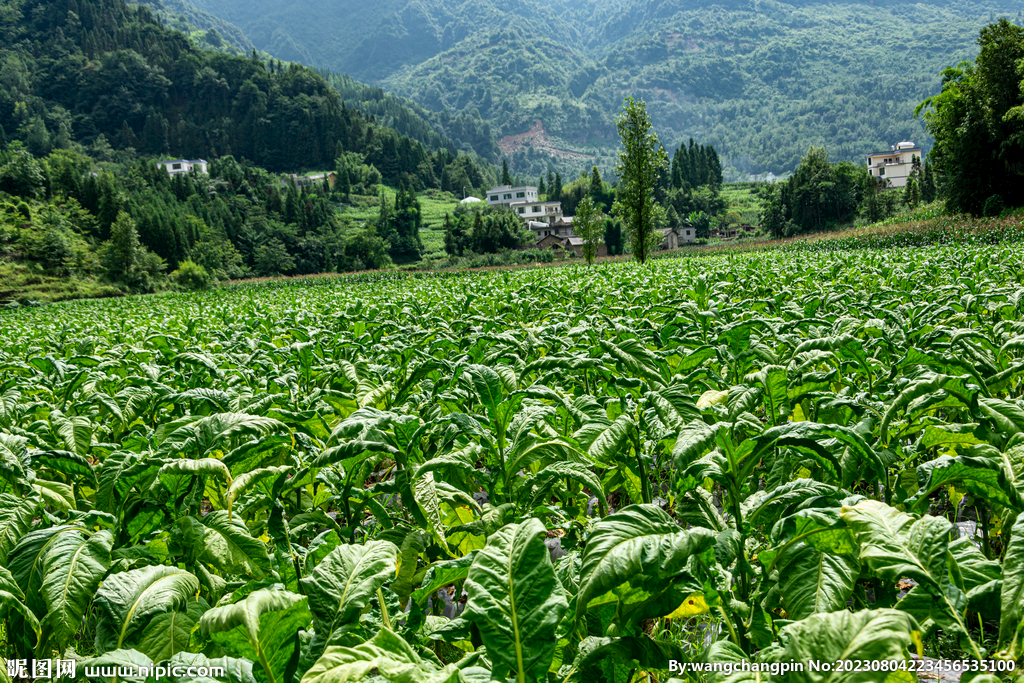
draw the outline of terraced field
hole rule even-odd
[[[427,275],[384,274],[238,285],[210,292],[77,302],[0,312],[0,597],[4,657],[78,657],[79,675],[111,666],[168,661],[225,670],[204,680],[322,683],[359,680],[420,681],[915,681],[910,654],[957,661],[974,683],[1012,679],[1024,653],[1024,533],[1016,519],[1024,507],[1024,260],[1019,244],[956,244],[908,248],[851,239],[799,249],[667,259],[651,263]],[[783,663],[874,661],[861,671],[781,673]],[[679,664],[717,665],[718,672],[679,671]]]

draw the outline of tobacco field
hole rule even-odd
[[[220,681],[288,683],[397,682],[914,682],[910,655],[964,662],[963,681],[1016,680],[1024,651],[1024,439],[1024,260],[1020,246],[953,244],[915,248],[785,250],[628,264],[431,275],[384,274],[243,284],[203,293],[155,295],[0,311],[0,645],[5,658],[74,658],[79,670],[172,663],[221,667]],[[771,663],[812,661],[887,661],[884,670],[771,673]],[[763,665],[764,670],[704,672],[669,670],[671,662]]]

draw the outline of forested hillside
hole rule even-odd
[[[426,145],[344,105],[338,92],[315,72],[302,66],[202,49],[182,33],[164,27],[148,8],[115,0],[45,0],[31,3],[18,0],[0,6],[0,239],[0,301],[29,292],[41,300],[124,291],[146,291],[165,284],[162,273],[202,266],[211,278],[350,270],[418,259],[421,249],[415,191],[479,189],[494,182],[493,170],[437,135],[424,136]],[[338,215],[337,206],[353,201],[372,202],[384,184],[400,188],[401,205],[381,207],[379,225],[354,224]],[[211,159],[209,175],[171,177],[154,163],[162,156]],[[337,185],[284,183],[278,172],[337,171]],[[353,92],[374,89],[351,83]]]
[[[371,4],[348,0],[324,4],[309,0],[191,0],[199,7],[238,24],[257,46],[285,59],[331,68],[413,99],[432,111],[477,112],[503,137],[527,132],[540,118],[546,137],[541,151],[529,153],[529,144],[513,154],[512,171],[535,175],[554,156],[562,167],[610,166],[614,114],[625,92],[645,98],[664,144],[673,147],[690,136],[713,143],[723,156],[727,177],[769,171],[791,171],[811,144],[825,146],[832,158],[853,160],[903,139],[929,144],[923,125],[912,117],[916,103],[940,90],[942,69],[978,54],[974,41],[982,25],[1004,15],[1019,22],[1024,5],[1020,0],[975,0],[921,3],[899,2],[723,2],[561,0],[552,3],[443,0],[387,0]]]
[[[343,153],[354,153],[379,170],[386,182],[432,187],[441,186],[443,168],[455,160],[455,154],[443,149],[433,159],[430,149],[388,128],[374,124],[344,106],[338,94],[317,73],[297,65],[264,64],[263,60],[200,49],[180,32],[163,28],[146,7],[125,4],[122,0],[46,0],[32,3],[18,0],[4,4],[0,28],[0,60],[4,63],[0,94],[0,125],[5,137],[21,139],[36,157],[78,143],[97,146],[99,155],[107,146],[142,154],[213,158],[231,155],[272,171],[332,168]]]

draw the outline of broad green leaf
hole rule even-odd
[[[1024,510],[1024,502],[1007,473],[1001,460],[991,458],[962,456],[952,457],[944,455],[935,460],[919,465],[917,469],[917,477],[919,488],[918,494],[905,502],[915,511],[919,512],[927,507],[931,494],[943,487],[953,484],[959,489],[965,489],[991,504],[997,504],[1018,511]]]
[[[1014,529],[1003,561],[1003,580],[1001,594],[1001,608],[999,638],[1000,645],[1019,655],[1022,650],[1022,637],[1024,637],[1024,528],[1020,527],[1021,522],[1019,520]]]
[[[230,512],[223,510],[211,512],[201,518],[202,523],[206,528],[202,558],[223,571],[238,574],[250,574],[255,578],[262,578],[272,572],[271,564],[266,545],[261,541],[252,537],[244,524],[237,518],[233,518]]]
[[[627,456],[630,448],[630,438],[635,429],[634,421],[627,415],[620,415],[612,423],[601,430],[589,447],[588,451],[590,456],[599,462],[607,465],[613,463],[619,456]]]
[[[681,663],[691,661],[683,647],[676,643],[656,640],[645,636],[628,636],[619,638],[588,638],[580,646],[580,656],[573,666],[574,673],[564,680],[582,683],[598,679],[602,676],[599,666],[610,657],[616,665],[627,665],[631,668],[636,667],[646,671],[667,671],[670,667],[670,661]]]
[[[170,610],[181,610],[199,590],[199,581],[190,573],[174,567],[160,566],[150,566],[139,569],[116,573],[106,578],[95,595],[94,605],[99,615],[96,627],[97,645],[106,651],[119,649],[134,641],[139,632],[157,615]]]
[[[188,652],[192,629],[198,624],[201,617],[210,607],[204,599],[189,599],[184,610],[171,610],[156,615],[146,624],[137,641],[135,648],[157,662],[162,662],[180,653]]]
[[[782,628],[779,635],[781,647],[770,653],[770,661],[806,663],[812,660],[832,663],[840,660],[863,661],[905,661],[909,659],[908,649],[919,627],[912,617],[898,610],[881,609],[853,613],[844,610],[822,614],[816,614]],[[769,680],[790,683],[915,683],[917,676],[907,671],[881,672],[868,669],[857,671],[812,672],[805,666],[803,671],[792,671],[783,676],[772,676]]]
[[[302,677],[301,683],[355,683],[367,680],[374,669],[384,680],[404,683],[465,683],[460,671],[456,664],[450,664],[439,670],[431,663],[422,659],[410,645],[400,636],[388,629],[383,629],[368,641],[355,647],[329,646],[320,658]]]
[[[295,674],[300,654],[299,630],[308,627],[311,617],[307,604],[307,598],[287,591],[260,589],[249,594],[242,600],[229,605],[213,608],[205,612],[199,620],[199,629],[203,636],[211,639],[231,656],[248,659],[260,664],[254,666],[255,679],[263,683],[289,683]]]
[[[35,615],[25,604],[25,594],[12,575],[6,568],[0,565],[0,618],[6,618],[9,612],[15,612],[23,618],[35,634],[38,640],[40,637],[41,627]]]
[[[777,565],[780,577],[779,586],[787,618],[794,620],[804,619],[811,614],[838,611],[846,608],[847,600],[852,596],[859,573],[860,565],[856,558],[848,555],[840,555],[818,550],[812,546],[801,543],[786,552],[785,558]]]
[[[35,493],[24,498],[3,492],[0,496],[0,565],[5,565],[10,551],[28,531],[37,512],[43,500]]]
[[[506,525],[488,539],[487,545],[478,553],[469,571],[465,587],[469,597],[464,618],[475,623],[495,667],[493,676],[500,680],[508,673],[519,683],[532,683],[545,680],[557,645],[556,631],[568,607],[563,587],[556,577],[544,541],[545,529],[538,519],[532,518],[523,523]]]
[[[311,574],[300,581],[304,594],[309,597],[309,608],[313,615],[317,630],[326,639],[338,629],[347,629],[354,625],[371,600],[376,598],[376,591],[387,581],[395,578],[398,549],[392,542],[376,540],[360,545],[342,545],[335,548],[319,563]]]
[[[110,530],[101,530],[89,536],[71,533],[59,535],[48,548],[42,559],[43,581],[41,591],[47,607],[47,614],[41,623],[58,651],[63,651],[82,626],[83,618],[104,575],[110,566],[110,554],[114,540]]]
[[[267,479],[274,480],[282,478],[292,471],[292,466],[281,466],[279,467],[273,467],[261,468],[240,474],[239,476],[230,481],[230,474],[229,475],[230,484],[227,491],[226,496],[229,512],[232,508],[235,500],[243,493],[256,484]]]
[[[716,541],[714,532],[699,528],[684,530],[664,511],[654,505],[632,505],[604,518],[596,524],[588,539],[583,555],[576,609],[576,619],[582,618],[591,600],[626,582],[636,585],[639,579],[663,584],[681,573],[690,557],[712,547]],[[676,605],[665,605],[668,614]]]

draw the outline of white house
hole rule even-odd
[[[522,219],[528,223],[532,222],[553,223],[560,221],[563,217],[563,213],[560,202],[543,202],[533,201],[531,202],[515,202],[508,205],[510,209]]]
[[[905,141],[892,146],[890,151],[867,155],[867,164],[869,172],[873,177],[889,181],[892,187],[905,187],[912,170],[912,163],[915,156],[920,160],[922,156],[922,149],[911,142]]]
[[[534,202],[538,199],[537,186],[523,186],[515,187],[503,185],[491,189],[487,194],[487,201],[490,206],[508,205],[521,202]]]
[[[190,172],[194,171],[203,174],[208,174],[207,166],[208,162],[202,159],[192,160],[178,159],[178,160],[158,162],[158,167],[162,167],[172,176],[177,174]]]
[[[576,237],[572,229],[572,225],[573,217],[569,217],[559,216],[559,220],[547,222],[536,220],[527,220],[527,226],[536,237],[538,241],[550,235],[563,238]]]

